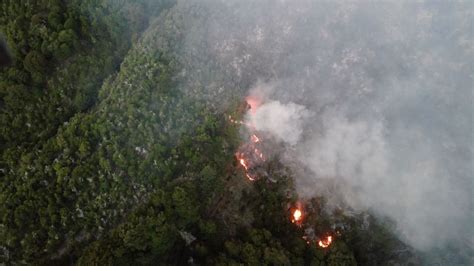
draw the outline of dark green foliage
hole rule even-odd
[[[115,1],[111,0],[93,1],[10,1],[0,3],[0,30],[7,38],[14,60],[10,67],[0,69],[0,222],[0,263],[107,265],[147,265],[196,263],[202,265],[355,265],[354,256],[362,262],[383,264],[384,260],[366,258],[374,250],[390,257],[389,248],[395,246],[393,237],[381,227],[372,227],[374,246],[353,248],[367,237],[359,226],[360,221],[343,217],[352,229],[325,251],[302,240],[303,230],[290,222],[287,204],[295,202],[289,195],[293,187],[289,174],[280,172],[283,167],[276,158],[265,165],[277,183],[263,179],[250,184],[236,165],[234,154],[240,142],[239,128],[226,120],[227,116],[194,92],[201,92],[200,80],[225,77],[216,64],[180,54],[185,41],[183,31],[186,17],[205,17],[205,13],[187,14],[191,10],[173,7],[174,1]],[[314,199],[312,203],[315,220],[310,222],[319,233],[326,232],[333,223],[332,216],[322,211],[323,199]],[[189,60],[197,60],[202,68],[202,77],[180,77]],[[237,117],[242,114],[237,107],[241,98],[238,90],[232,92],[228,111]],[[153,27],[142,36],[152,19]],[[181,89],[183,83],[189,84],[190,89]]]

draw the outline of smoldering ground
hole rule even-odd
[[[253,119],[260,129],[287,144],[292,151],[292,159],[311,170],[310,174],[295,176],[298,191],[303,198],[326,191],[318,186],[318,180],[332,179],[341,184],[338,195],[355,210],[371,210],[376,214],[391,217],[397,224],[397,233],[404,241],[420,250],[429,250],[453,241],[473,249],[473,132],[472,88],[473,82],[473,34],[472,25],[473,3],[469,1],[433,2],[385,1],[381,2],[315,1],[283,1],[205,1],[198,4],[179,3],[178,6],[196,5],[208,12],[206,19],[197,24],[189,17],[189,31],[185,53],[198,49],[220,65],[228,78],[213,83],[205,88],[223,94],[239,87],[249,88],[248,93],[263,96],[264,103]]]

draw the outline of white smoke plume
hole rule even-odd
[[[190,17],[188,47],[191,53],[198,49],[213,57],[229,77],[228,81],[215,81],[205,89],[221,92],[216,87],[228,88],[230,92],[239,87],[252,87],[250,94],[262,94],[263,103],[249,119],[260,130],[291,146],[298,162],[311,170],[311,174],[297,175],[297,189],[301,196],[315,196],[323,190],[317,186],[319,180],[330,179],[340,183],[338,194],[355,210],[370,210],[377,214],[390,217],[397,222],[398,233],[405,242],[421,250],[427,250],[453,241],[462,243],[472,249],[474,236],[473,179],[473,73],[474,51],[472,21],[473,1],[419,1],[415,2],[395,1],[275,1],[204,1],[202,5],[208,11],[206,20],[196,24]]]
[[[320,194],[322,182],[317,183],[318,179],[337,179],[344,185],[339,187],[338,196],[357,211],[371,209],[378,214],[391,217],[397,222],[399,235],[407,242],[420,249],[427,249],[450,240],[462,240],[469,241],[465,234],[469,232],[469,216],[472,211],[469,187],[464,187],[445,167],[444,162],[433,151],[437,145],[426,140],[419,128],[392,128],[390,134],[386,125],[381,121],[351,120],[336,113],[320,114],[318,125],[313,125],[312,117],[308,115],[309,111],[302,106],[291,103],[284,105],[277,101],[272,101],[261,106],[252,117],[251,121],[258,125],[257,129],[267,133],[286,143],[296,146],[297,160],[311,170],[311,175],[297,176],[296,182],[298,191],[302,197],[311,197]],[[302,133],[309,126],[311,133]]]
[[[247,116],[250,124],[255,125],[256,130],[269,133],[277,139],[277,140],[285,142],[291,145],[295,145],[300,139],[302,132],[303,120],[311,114],[306,110],[304,106],[291,103],[285,105],[278,101],[272,101],[261,106],[252,114]]]

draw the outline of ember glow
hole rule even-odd
[[[235,155],[238,162],[243,169],[248,180],[253,181],[262,177],[262,163],[266,161],[263,152],[259,149],[263,147],[262,139],[257,135],[258,133],[255,129],[255,125],[246,123],[246,122],[234,119],[230,114],[228,117],[231,123],[241,125],[245,125],[249,133],[248,140],[241,145]],[[322,248],[328,248],[331,244],[334,238],[330,235],[325,237],[319,238],[314,234],[314,230],[311,230],[312,233],[308,234],[307,233],[302,237],[306,242],[309,245],[313,243]],[[302,227],[304,218],[303,205],[301,202],[297,202],[295,207],[291,208],[291,222],[299,227]],[[258,99],[249,97],[246,99],[247,103],[247,111],[249,115],[253,115],[262,102]],[[266,174],[264,171],[263,176]]]
[[[257,156],[263,161],[265,161],[265,158],[263,154],[259,149],[255,148],[254,151]]]
[[[250,112],[251,114],[255,113],[257,109],[262,103],[261,99],[258,98],[253,96],[248,96],[246,99],[246,101],[250,108]]]
[[[248,138],[248,141],[243,143],[239,148],[237,153],[235,154],[236,158],[240,165],[244,168],[245,172],[245,176],[251,181],[253,181],[260,177],[262,173],[261,164],[266,161],[266,159],[262,150],[262,142],[261,137],[257,136],[258,132],[255,132],[255,128],[254,126],[243,121],[237,120],[229,115],[228,118],[231,123],[241,125],[245,125],[247,129],[251,134]],[[261,103],[258,99],[251,97],[247,97],[247,112],[251,115]],[[266,171],[263,171],[264,176]]]
[[[251,174],[246,173],[246,177],[251,181],[255,181],[255,178],[250,175]]]
[[[318,244],[320,247],[325,248],[329,247],[331,245],[332,241],[332,236],[327,236],[324,240],[324,238],[319,241]]]
[[[258,141],[256,142],[251,139],[249,142],[245,143],[239,148],[239,152],[236,153],[236,158],[240,165],[244,168],[246,177],[251,181],[253,181],[257,178],[256,169],[265,161],[265,157],[259,148],[256,147]],[[256,137],[257,139],[256,135],[251,135]]]
[[[300,202],[297,202],[295,208],[294,206],[291,210],[291,222],[299,226],[301,226],[303,222],[304,215],[303,206]]]
[[[251,141],[255,143],[258,143],[260,140],[254,133],[251,137]]]
[[[246,160],[242,158],[239,160],[241,165],[246,169],[244,170],[248,170],[248,167],[245,161]]]
[[[230,122],[235,124],[239,124],[249,126],[249,127],[251,126],[243,121],[237,120],[236,120],[231,116],[229,115],[228,117]]]
[[[293,218],[292,222],[297,222],[301,220],[302,218],[302,214],[301,210],[297,209],[293,212]]]

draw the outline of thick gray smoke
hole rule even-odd
[[[210,11],[205,22],[194,27],[202,29],[199,36],[193,35],[188,40],[189,47],[201,46],[222,65],[232,81],[232,86],[223,81],[222,87],[231,90],[238,86],[251,86],[250,94],[263,95],[264,104],[249,118],[262,131],[291,146],[292,157],[312,171],[296,177],[297,188],[301,196],[313,196],[322,191],[317,180],[331,179],[340,184],[338,193],[346,203],[356,210],[369,210],[396,220],[400,238],[419,249],[426,250],[451,241],[457,241],[473,247],[473,89],[473,1],[442,1],[411,2],[395,1],[371,2],[338,1],[332,2],[310,1],[209,1],[202,5]]]

